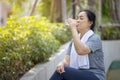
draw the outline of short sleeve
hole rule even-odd
[[[91,36],[86,43],[87,47],[88,45],[91,50],[92,52],[93,53],[98,50],[102,49],[102,43],[100,38],[99,35],[94,34],[94,35]]]
[[[71,51],[72,43],[72,41],[71,41],[68,47],[67,51],[67,55],[70,55]]]

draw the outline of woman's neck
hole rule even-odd
[[[80,31],[80,40],[84,35],[84,34],[90,30],[91,29],[88,29]]]

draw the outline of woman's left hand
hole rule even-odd
[[[61,61],[57,66],[56,71],[57,69],[57,72],[61,74],[61,73],[65,72],[64,67],[64,65]]]

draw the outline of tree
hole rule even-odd
[[[55,20],[55,0],[52,0],[51,3],[50,14],[50,18],[51,22],[54,22]]]
[[[58,22],[62,22],[62,0],[55,0],[56,6],[56,21]]]
[[[50,16],[51,22],[63,22],[64,21],[64,17],[66,17],[66,0],[52,0],[51,3]],[[63,6],[64,6],[64,7],[63,8]]]
[[[62,22],[62,0],[52,0],[51,5],[51,9],[49,10],[51,10],[50,14],[51,16],[50,15],[51,22],[56,22],[54,21],[58,22]]]
[[[102,9],[102,14],[106,16],[110,17],[113,22],[120,22],[120,0],[102,0],[102,6],[103,4]]]
[[[110,15],[115,22],[116,22],[120,21],[120,0],[112,0],[108,1],[110,2],[110,8],[109,6],[110,14]]]
[[[5,26],[6,25],[7,19],[8,18],[11,13],[12,15],[12,5],[6,2],[0,2],[0,27],[3,26]]]
[[[37,4],[38,0],[34,0],[34,4],[33,4],[31,9],[30,12],[30,16],[33,15],[33,14],[35,10],[35,8]]]
[[[96,4],[95,0],[87,0],[88,5],[88,9],[94,12],[96,11]]]

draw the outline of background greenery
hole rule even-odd
[[[117,6],[117,2],[114,0],[115,1],[111,0],[102,0],[102,24],[109,24],[107,23],[114,24],[119,23],[120,21],[119,19],[115,19],[114,17],[118,17],[117,12],[117,8],[119,8],[115,6]],[[101,34],[102,41],[103,40],[120,40],[120,27],[118,26],[104,26],[106,27],[102,27]],[[115,9],[112,9],[113,8]]]
[[[103,28],[101,32],[101,36],[102,40],[120,40],[120,27],[113,27],[110,26]]]
[[[50,16],[51,4],[52,2],[56,2],[56,0],[41,0],[41,2],[37,3],[37,5],[34,12],[34,16],[29,16],[29,13],[25,14],[28,16],[17,17],[20,16],[26,11],[24,10],[31,10],[32,6],[30,5],[29,4],[30,0],[0,0],[0,1],[4,1],[8,2],[13,6],[12,10],[12,14],[14,14],[9,18],[6,26],[0,28],[0,80],[19,80],[19,79],[24,73],[37,64],[40,63],[47,61],[53,52],[54,53],[60,46],[60,45],[70,40],[71,38],[71,34],[68,28],[62,23],[50,23],[50,21],[49,21],[51,14]],[[120,28],[108,26],[104,27],[106,28],[102,28],[101,35],[102,39],[105,40],[113,40],[120,39]],[[110,2],[114,0],[102,0],[102,23],[114,23],[114,21],[119,22],[118,20],[114,20],[114,16],[113,19],[111,16],[112,12],[116,12],[110,9]],[[71,7],[73,3],[71,3],[71,0],[66,0],[67,5],[67,14],[73,15],[69,12],[72,12]],[[86,6],[84,5],[88,5],[85,1],[89,1],[87,3],[93,1],[95,2],[97,0],[81,0],[81,6],[82,6],[84,10]],[[98,4],[99,3],[95,3],[97,7],[96,10],[97,12]],[[54,10],[53,13],[57,13]],[[58,8],[55,9],[59,10]],[[92,4],[90,5],[95,5],[93,4]],[[58,14],[54,15],[56,16]],[[22,4],[24,3],[25,5]]]
[[[47,61],[53,52],[57,51],[57,50],[60,46],[60,44],[62,44],[66,42],[71,39],[71,35],[69,29],[61,23],[50,23],[50,22],[47,18],[43,17],[39,18],[39,16],[32,16],[19,18],[15,16],[11,16],[8,20],[7,25],[4,27],[0,28],[0,74],[1,72],[0,78],[3,80],[19,80],[20,77],[27,71],[32,67],[39,63]]]

